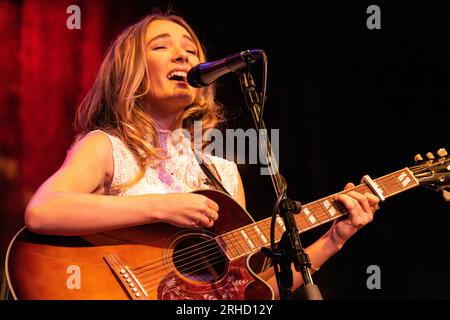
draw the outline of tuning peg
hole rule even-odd
[[[432,154],[434,153],[428,152],[426,155],[426,157],[430,160],[431,160],[435,159],[434,155]]]
[[[423,159],[421,155],[420,154],[416,154],[418,155],[415,155],[414,160],[416,162],[423,161]]]
[[[437,151],[437,155],[441,156],[439,157],[444,157],[448,155],[448,154],[445,148],[441,148]]]
[[[450,192],[446,190],[442,190],[442,193],[445,201],[450,202]]]

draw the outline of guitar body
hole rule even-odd
[[[260,254],[229,260],[218,242],[214,240],[215,236],[243,226],[253,222],[248,213],[226,194],[211,190],[197,191],[218,203],[220,207],[220,218],[212,229],[184,229],[165,224],[154,224],[117,230],[83,237],[49,236],[35,234],[24,228],[13,239],[8,250],[5,269],[10,291],[15,299],[151,299],[155,300],[202,299],[246,299],[273,299],[273,290],[254,273],[252,266],[261,265],[263,259]]]

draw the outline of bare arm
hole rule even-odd
[[[38,233],[62,235],[81,235],[99,232],[119,228],[157,222],[165,222],[180,226],[191,227],[194,221],[199,221],[202,226],[211,226],[213,222],[208,219],[206,213],[211,209],[218,211],[217,204],[204,196],[193,194],[173,194],[163,195],[153,194],[123,197],[103,195],[104,189],[113,173],[112,147],[107,137],[99,131],[85,137],[76,143],[69,152],[61,168],[44,183],[35,193],[27,206],[25,214],[25,221],[28,228],[33,231]]]

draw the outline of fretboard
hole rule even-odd
[[[268,218],[215,237],[217,241],[230,260],[234,260],[258,251],[263,247],[270,247],[270,230],[271,218]],[[295,215],[298,232],[301,233],[314,228],[331,221],[348,213],[343,204],[336,200],[336,196],[342,193],[346,193],[351,190],[345,190],[302,206],[301,212]],[[420,184],[408,168],[406,168],[373,180],[385,198],[393,196],[402,192],[414,188]],[[277,215],[274,236],[276,242],[279,242],[285,230],[283,219]],[[361,184],[350,189],[363,194],[366,193],[375,193],[365,184]]]

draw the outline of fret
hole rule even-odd
[[[354,188],[354,192],[355,191],[359,193],[363,194],[368,192],[373,194],[373,192],[364,184],[362,184],[357,186]]]
[[[384,183],[381,182],[382,178],[378,179],[375,179],[375,180],[383,193],[384,196],[386,197],[390,195],[387,189],[384,184]]]
[[[228,233],[230,238],[233,243],[235,248],[238,253],[236,257],[238,258],[239,257],[243,256],[246,252],[244,248],[242,246],[238,237],[236,237],[236,231],[232,231],[231,233]]]
[[[286,227],[285,227],[283,219],[279,216],[277,216],[276,219],[276,224],[279,228],[282,233],[284,233],[286,231]]]
[[[250,250],[251,251],[253,251],[256,247],[252,240],[250,238],[247,233],[244,229],[242,229],[240,230],[240,234],[244,239],[246,241],[244,241]]]
[[[225,238],[222,236],[218,236],[216,239],[216,240],[218,244],[222,249],[223,252],[225,253],[229,260],[231,260],[237,256],[233,251],[233,248],[235,246],[230,246],[227,242]],[[236,248],[234,251],[237,251]]]
[[[383,194],[387,197],[392,196],[396,194],[404,191],[413,187],[417,186],[419,183],[409,170],[408,168],[403,169],[375,180],[384,192]]]
[[[305,216],[305,217],[307,221],[312,226],[318,223],[318,219],[316,215],[307,207],[305,207],[302,211]]]
[[[412,174],[408,169],[404,169],[399,172],[401,172],[399,176],[398,174],[396,181],[400,184],[401,188],[401,192],[402,191],[409,189],[418,185],[419,184],[415,177]]]
[[[334,218],[337,217],[338,213],[338,212],[335,207],[335,206],[332,205],[332,200],[328,198],[324,198],[324,199],[319,200],[319,202],[324,210],[329,216],[330,218]]]
[[[270,219],[264,219],[257,222],[257,224],[258,228],[264,236],[268,239],[270,239],[269,229],[267,229],[267,221]]]
[[[322,206],[312,206],[311,204],[310,209],[315,215],[320,222],[321,224],[330,220],[330,216],[326,210],[324,210]],[[318,201],[314,202],[317,203],[317,202]]]
[[[225,245],[223,246],[220,241],[219,244],[220,245],[222,246],[222,250],[225,246],[225,250],[224,250],[227,254],[229,248],[229,250],[232,255],[231,259],[236,257],[239,256],[239,252],[238,251],[234,245],[231,239],[225,239],[230,237],[229,236],[227,233],[220,236],[220,237]]]
[[[304,231],[304,230],[301,225],[299,220],[302,216],[301,212],[299,213],[294,215],[294,220],[296,224],[297,229],[299,232],[300,233]]]
[[[241,257],[244,252],[245,254],[245,250],[243,253],[243,249],[240,243],[239,244],[239,239],[236,238],[234,230],[233,232],[228,233],[228,236],[234,247],[237,252],[236,256],[234,257]]]
[[[259,226],[261,230],[266,237],[269,241],[270,243],[270,224],[269,220],[271,219],[265,219],[261,221],[260,220]]]
[[[275,226],[274,238],[276,242],[280,241],[281,240],[281,236],[282,234],[279,229]],[[270,235],[270,226],[271,222],[270,220],[272,219],[267,219],[269,220],[266,220],[267,229]],[[276,223],[275,224],[276,226]]]
[[[239,231],[234,231],[233,234],[237,240],[237,242],[242,250],[243,251],[241,255],[246,255],[249,251],[250,247],[249,246],[245,240],[242,236],[239,229]]]
[[[252,243],[254,244],[255,248],[259,248],[262,246],[261,241],[256,234],[254,229],[253,228],[254,224],[252,224],[244,227],[244,229]]]
[[[305,209],[312,210],[309,206],[303,206],[301,211],[300,214],[295,216],[295,218],[298,228],[303,231],[304,230],[310,229],[310,223],[305,214]]]
[[[252,226],[252,230],[256,236],[256,237],[259,241],[261,247],[263,247],[269,244],[270,244],[270,242],[267,237],[263,234],[258,224],[253,224]]]
[[[268,243],[270,244],[270,229],[267,229],[264,225],[268,226],[267,225],[267,221],[270,219],[265,219],[261,225],[261,222],[258,226],[261,231],[264,238],[266,238]]]
[[[397,193],[400,191],[404,190],[403,189],[401,185],[398,180],[399,177],[389,176],[391,183],[388,185],[387,183],[386,186],[390,195]]]
[[[397,180],[401,183],[402,187],[403,188],[407,186],[411,180],[405,172],[402,172],[397,178]]]

